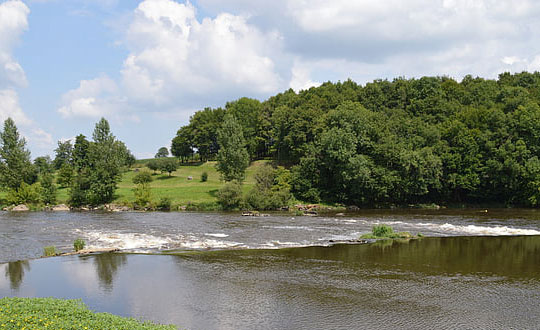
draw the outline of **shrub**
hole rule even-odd
[[[23,181],[18,189],[9,189],[7,196],[7,202],[13,205],[33,203],[39,203],[41,199],[42,192],[41,183],[36,183],[29,185]]]
[[[135,197],[135,207],[145,207],[150,203],[151,199],[151,192],[150,187],[146,184],[138,184],[133,190]]]
[[[237,208],[241,205],[242,201],[242,185],[237,181],[231,181],[224,185],[217,193],[218,202],[224,210],[228,210]]]
[[[393,228],[387,225],[381,224],[383,225],[377,225],[372,228],[372,234],[377,237],[388,237],[394,233]]]
[[[201,182],[206,182],[208,179],[208,174],[206,171],[202,173],[201,176]]]
[[[54,180],[53,175],[49,173],[45,173],[41,178],[41,187],[42,185],[41,194],[41,198],[44,203],[48,204],[52,204],[56,203],[57,196],[57,189],[55,183],[54,185]]]
[[[157,209],[163,211],[170,211],[171,209],[171,199],[167,197],[162,197],[159,201],[157,205]]]
[[[133,177],[132,182],[135,184],[147,184],[152,182],[153,180],[151,174],[148,172],[141,172],[139,173]]]
[[[85,241],[81,239],[76,239],[74,242],[73,247],[74,245],[74,250],[77,252],[84,249],[85,247]]]
[[[43,255],[47,257],[54,256],[56,256],[58,253],[55,246],[48,246],[44,248],[44,252]]]

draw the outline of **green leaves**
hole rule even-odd
[[[245,142],[243,134],[242,127],[233,115],[226,115],[223,124],[218,132],[218,141],[220,148],[218,155],[216,168],[221,174],[224,181],[231,181],[235,180],[240,182],[244,180],[245,176],[245,171],[249,164],[249,156],[245,146]]]

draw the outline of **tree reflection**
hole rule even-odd
[[[113,287],[114,278],[118,270],[127,263],[127,256],[122,254],[109,253],[105,253],[95,257],[94,261],[96,268],[97,273],[100,283],[100,285],[104,290],[109,292],[112,291]]]
[[[13,262],[9,262],[7,265],[7,268],[5,268],[5,276],[10,280],[10,286],[12,290],[18,290],[22,281],[24,277],[25,271],[30,271],[30,266],[28,261],[17,261]]]

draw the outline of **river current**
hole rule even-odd
[[[502,210],[386,210],[368,210],[357,213],[324,215],[313,217],[276,214],[266,217],[243,217],[237,214],[217,213],[0,213],[0,296],[54,297],[82,299],[93,310],[177,325],[189,329],[376,329],[403,328],[445,329],[464,328],[493,329],[505,328],[537,329],[540,322],[540,211],[506,209]],[[424,234],[424,239],[388,241],[359,245],[335,244],[336,241],[355,239],[380,223],[391,225],[395,230]],[[59,250],[70,251],[75,238],[83,238],[91,248],[119,248],[123,253],[38,259],[44,246],[55,245]]]

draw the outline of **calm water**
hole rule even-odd
[[[188,329],[356,329],[421,328],[538,329],[540,322],[540,222],[537,211],[521,210],[469,211],[390,212],[372,211],[354,215],[319,217],[276,216],[261,218],[246,218],[231,214],[143,213],[102,214],[92,213],[58,213],[2,214],[0,218],[0,260],[7,262],[0,265],[0,296],[80,298],[93,309],[165,323],[173,323]],[[44,245],[55,245],[68,250],[75,237],[82,237],[96,247],[113,246],[136,252],[154,253],[174,250],[174,255],[114,254],[80,257],[76,256],[22,261],[11,261],[39,256]],[[373,244],[328,246],[331,239],[355,238],[376,223],[389,223],[396,229],[422,233],[432,237],[409,241],[386,241]]]

